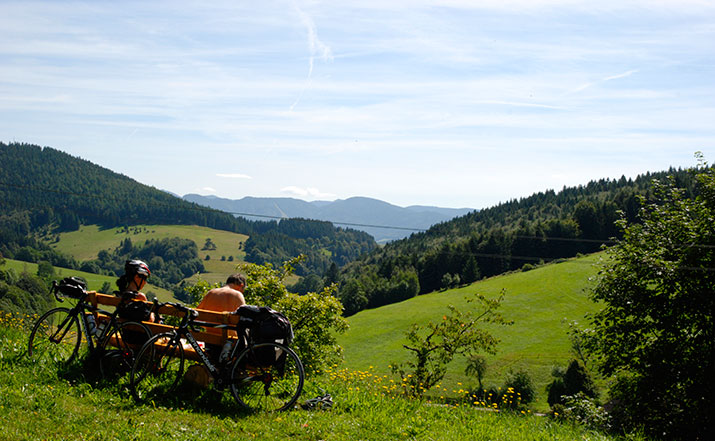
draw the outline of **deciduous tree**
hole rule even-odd
[[[674,178],[654,183],[654,200],[647,201],[642,197],[638,223],[619,221],[625,237],[608,251],[608,258],[592,294],[594,301],[603,302],[604,309],[593,317],[594,332],[587,342],[589,350],[597,356],[601,373],[607,376],[617,376],[618,380],[611,388],[615,415],[624,428],[642,428],[652,435],[669,439],[708,439],[715,430],[715,317],[715,173],[701,160],[702,168],[698,174],[698,196],[693,199],[687,198],[683,189],[677,187]]]
[[[496,299],[489,299],[476,293],[474,297],[467,302],[477,302],[476,311],[462,311],[451,305],[448,307],[449,312],[436,322],[430,322],[424,325],[414,324],[407,334],[408,344],[403,345],[411,354],[411,359],[404,363],[392,365],[392,370],[401,376],[403,385],[409,394],[419,396],[435,385],[444,377],[448,365],[457,354],[470,358],[481,352],[494,353],[498,340],[489,332],[477,326],[482,323],[511,324],[497,312],[503,298],[503,294]]]

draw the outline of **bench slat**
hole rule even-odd
[[[239,322],[239,317],[228,312],[219,312],[196,309],[199,314],[196,320],[210,323],[235,325]],[[236,339],[236,337],[227,335],[227,330],[224,328],[220,334],[201,331],[192,331],[192,334],[197,341],[202,341],[206,343],[221,346],[229,339]],[[96,307],[99,305],[116,307],[121,301],[120,297],[112,295],[102,294],[95,291],[88,291],[88,301]],[[175,327],[169,325],[150,322],[143,322],[150,329],[153,334],[172,331]],[[183,312],[169,305],[159,307],[159,314],[183,317]],[[195,354],[192,348],[188,347],[186,351],[188,356],[189,351]],[[152,305],[151,301],[145,303]]]

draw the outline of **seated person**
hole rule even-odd
[[[146,285],[150,272],[149,267],[144,261],[134,259],[126,261],[125,266],[125,274],[120,277],[116,282],[119,289],[119,294],[122,298],[122,304],[126,305],[130,302],[136,300],[148,301],[146,295],[140,291]],[[126,313],[120,311],[119,316],[128,320],[143,321],[156,321],[153,312],[149,313],[149,309],[146,310],[147,314],[143,317],[135,315],[129,316],[129,309],[125,307]]]
[[[125,264],[125,272],[116,282],[120,292],[114,292],[121,297],[121,301],[117,306],[117,313],[119,317],[125,320],[136,322],[143,321],[150,321],[154,322],[156,318],[152,310],[152,305],[147,303],[147,296],[140,291],[146,284],[150,271],[147,264],[140,260],[128,260]],[[144,343],[151,334],[147,335],[146,331],[130,329],[125,327],[122,333],[122,337],[129,343],[140,345]]]
[[[200,309],[218,312],[233,312],[241,306],[246,304],[245,300],[242,293],[246,284],[246,278],[243,274],[237,273],[228,277],[225,285],[221,287],[209,290],[198,305],[196,309]],[[206,345],[207,350],[212,357],[216,359],[222,348],[214,345]],[[207,327],[206,332],[219,335],[223,335],[224,330],[216,328]],[[235,331],[229,330],[226,335],[236,337],[237,335]]]

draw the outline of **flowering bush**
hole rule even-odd
[[[575,395],[567,396],[563,396],[563,404],[555,404],[550,415],[559,420],[573,422],[594,430],[607,431],[611,430],[611,418],[604,408],[598,405],[596,401],[581,392]]]

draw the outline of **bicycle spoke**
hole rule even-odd
[[[63,364],[71,362],[77,354],[83,339],[79,322],[76,316],[72,315],[70,310],[66,308],[56,308],[47,312],[35,323],[29,339],[28,352],[30,356],[57,364]]]
[[[100,371],[104,379],[118,379],[129,373],[134,363],[135,356],[141,347],[151,336],[151,331],[143,324],[136,322],[129,322],[119,323],[113,322],[110,329],[105,336],[98,349],[100,354]]]
[[[184,362],[183,347],[180,342],[171,340],[172,334],[160,334],[153,337],[143,345],[136,357],[130,376],[130,387],[135,398],[140,401],[146,401],[171,392],[178,384],[182,378]]]
[[[280,411],[289,409],[295,404],[302,390],[304,375],[302,364],[293,351],[282,345],[271,343],[263,343],[251,347],[243,351],[233,366],[230,380],[231,390],[237,401],[245,408],[256,411]]]

